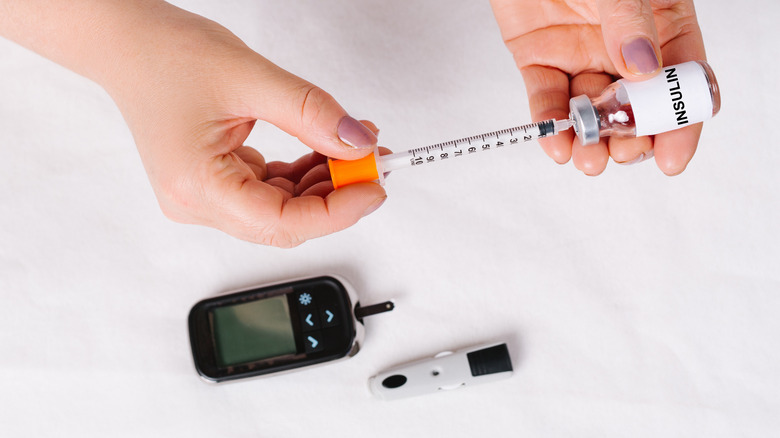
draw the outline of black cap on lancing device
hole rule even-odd
[[[433,357],[401,365],[384,371],[369,379],[370,390],[377,397],[388,400],[402,398],[460,388],[466,386],[506,379],[514,373],[506,342],[472,347],[452,352],[442,352]]]

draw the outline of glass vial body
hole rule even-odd
[[[591,99],[584,95],[570,99],[571,118],[574,123],[575,132],[583,145],[595,144],[604,136],[632,137],[658,134],[681,128],[707,120],[717,114],[720,108],[720,92],[716,78],[710,66],[704,61],[693,61],[663,68],[660,74],[646,81],[634,82],[623,79],[609,85],[598,97]]]

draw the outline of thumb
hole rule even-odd
[[[618,71],[620,75],[628,79],[641,80],[655,75],[660,69],[662,65],[657,32],[650,0],[598,0],[598,8],[601,21],[602,32],[608,55]]]
[[[348,114],[332,96],[320,88],[284,70],[264,59],[260,74],[250,81],[250,91],[244,97],[251,117],[267,121],[299,139],[314,150],[327,156],[342,159],[357,159],[367,155],[374,150],[377,144],[377,137],[368,127]]]

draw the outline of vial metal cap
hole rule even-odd
[[[599,132],[599,121],[597,112],[587,95],[581,95],[570,99],[570,117],[574,123],[574,129],[582,145],[590,145],[598,143],[600,137]]]

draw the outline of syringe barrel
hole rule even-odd
[[[403,151],[405,152],[394,153],[382,156],[379,157],[382,172],[385,173],[411,166],[411,161],[414,155],[408,151]]]

